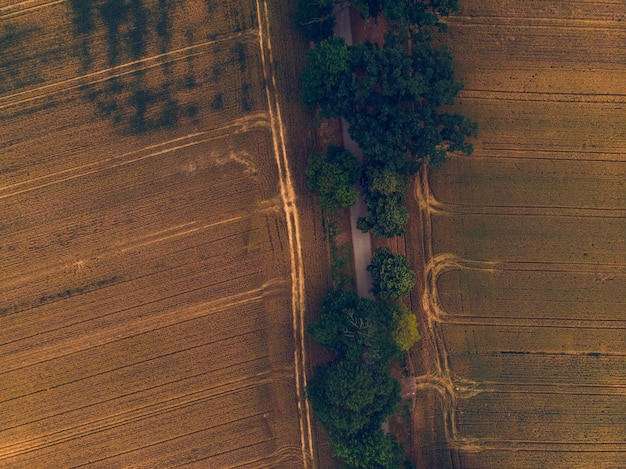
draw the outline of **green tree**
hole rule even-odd
[[[368,193],[373,194],[380,194],[384,196],[390,196],[397,193],[406,196],[409,182],[406,175],[389,167],[384,167],[368,164],[366,171],[366,184]]]
[[[358,199],[358,193],[354,186],[361,173],[360,163],[346,150],[340,147],[330,146],[325,153],[317,153],[310,156],[306,171],[308,186],[318,194],[321,208],[330,212],[336,212],[342,208],[354,205]]]
[[[348,113],[346,105],[350,102],[352,74],[349,62],[349,53],[343,38],[333,37],[316,44],[307,54],[308,62],[303,72],[302,81],[302,98],[304,103],[309,106],[320,105],[320,116],[324,118],[336,117]]]
[[[463,85],[455,79],[451,54],[445,47],[435,48],[429,34],[419,31],[411,34],[411,51],[409,55],[404,36],[389,34],[383,47],[368,42],[350,48],[350,65],[355,74],[352,89],[356,90],[350,104],[352,110],[344,116],[350,124],[350,134],[359,144],[368,158],[383,164],[391,162],[402,172],[405,168],[396,161],[398,155],[418,163],[443,162],[448,151],[463,151],[470,154],[473,148],[465,142],[466,137],[476,135],[476,123],[459,114],[443,113],[439,110],[445,105],[452,105]]]
[[[362,360],[371,363],[387,363],[392,358],[399,355],[400,351],[394,340],[396,325],[394,318],[395,312],[389,305],[362,298],[352,291],[342,290],[336,290],[329,293],[324,299],[320,313],[320,319],[309,326],[308,331],[321,345],[341,359]]]
[[[382,299],[397,299],[408,296],[415,283],[415,273],[410,268],[407,258],[401,254],[395,255],[387,248],[377,248],[372,257],[372,263],[366,268],[372,274],[372,293]]]
[[[320,42],[327,39],[333,35],[333,28],[336,21],[333,12],[334,2],[329,0],[297,0],[294,18],[297,27],[307,40],[315,42]]]
[[[401,303],[394,305],[394,318],[396,327],[393,333],[394,340],[399,349],[404,352],[410,349],[420,338],[420,336],[417,325],[417,318],[406,306]]]
[[[404,197],[400,194],[394,194],[390,196],[370,195],[366,196],[366,203],[368,210],[365,217],[360,217],[357,221],[357,228],[364,232],[371,231],[374,236],[391,238],[395,236],[402,236],[409,218],[409,214],[404,204]]]
[[[375,430],[361,432],[353,437],[338,441],[334,448],[334,454],[342,458],[348,468],[361,469],[396,469],[400,467],[404,459],[402,447],[393,435],[384,433],[380,428]]]
[[[327,432],[333,444],[354,436],[360,432],[378,429],[384,420],[395,411],[400,401],[400,383],[391,376],[385,365],[376,364],[372,365],[360,360],[343,359],[316,368],[314,375],[308,382],[307,395],[317,416]]]

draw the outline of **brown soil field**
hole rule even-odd
[[[330,451],[308,408],[303,392],[312,363],[305,351],[304,325],[311,320],[331,279],[321,216],[299,170],[316,142],[310,113],[299,102],[299,72],[306,46],[290,25],[291,4],[276,0],[199,1],[143,0],[117,24],[117,43],[107,31],[105,0],[91,1],[91,26],[79,31],[69,1],[0,1],[0,358],[0,467],[22,468],[107,467],[205,467],[217,468],[332,467]],[[313,359],[321,352],[311,347]]]
[[[422,265],[424,282],[412,296],[413,304],[423,304],[421,328],[423,339],[411,352],[417,375],[413,414],[413,450],[420,468],[605,468],[626,466],[624,427],[626,416],[626,325],[623,314],[626,303],[626,204],[624,178],[626,171],[625,93],[626,69],[624,53],[626,12],[622,1],[593,2],[460,0],[461,11],[446,19],[450,29],[443,39],[452,50],[459,79],[466,85],[454,108],[480,122],[473,156],[453,155],[441,170],[428,169],[417,184],[406,248],[415,265]]]

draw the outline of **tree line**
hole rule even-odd
[[[403,235],[409,216],[405,203],[410,180],[424,165],[441,167],[450,152],[472,153],[472,145],[465,140],[476,135],[477,125],[471,119],[448,110],[463,85],[455,79],[451,54],[445,46],[436,46],[433,41],[434,31],[446,31],[441,19],[458,9],[457,0],[298,0],[294,18],[299,29],[312,44],[302,78],[302,101],[317,110],[317,121],[343,116],[348,123],[350,135],[362,149],[366,161],[362,164],[342,147],[331,146],[310,156],[306,169],[307,184],[316,192],[322,210],[333,213],[356,203],[359,195],[355,185],[360,179],[366,195],[367,215],[358,220],[357,228],[381,238]],[[405,257],[379,247],[374,251],[369,271],[372,277],[372,291],[377,300],[362,299],[353,291],[340,287],[330,292],[323,301],[319,320],[309,326],[308,331],[333,357],[329,362],[317,366],[307,386],[307,396],[318,419],[325,429],[336,455],[342,459],[345,467],[367,469],[413,467],[403,456],[404,450],[394,436],[383,431],[381,424],[395,412],[400,402],[400,383],[390,375],[389,362],[408,350],[419,338],[416,316],[397,300],[407,297],[415,284],[415,275]],[[367,42],[351,46],[333,34],[336,10],[349,7],[355,8],[366,18],[386,17],[388,28],[382,45]]]
[[[387,249],[379,249],[375,251],[369,270],[374,278],[372,291],[380,301],[362,298],[352,291],[344,289],[333,290],[324,298],[319,320],[309,326],[308,331],[333,357],[331,361],[317,366],[307,386],[307,396],[317,417],[326,430],[336,456],[340,456],[347,468],[398,468],[405,462],[403,449],[394,436],[381,430],[382,423],[395,412],[401,400],[399,382],[389,373],[389,362],[408,350],[419,338],[416,316],[402,304],[393,300],[407,296],[415,283],[415,275],[404,256],[394,255]]]
[[[352,205],[356,199],[349,187],[362,175],[368,211],[359,221],[359,230],[372,232],[376,237],[392,237],[404,234],[408,213],[405,204],[410,177],[418,172],[423,165],[441,167],[450,152],[471,153],[473,148],[466,138],[477,134],[477,124],[461,114],[448,111],[463,85],[455,79],[451,54],[446,46],[436,46],[433,41],[433,31],[446,29],[440,18],[459,8],[456,0],[352,0],[348,3],[337,0],[298,0],[296,20],[304,34],[314,42],[302,78],[302,98],[305,104],[317,108],[317,120],[342,117],[349,123],[349,135],[361,147],[366,159],[359,176],[350,153],[332,150],[334,154],[312,158],[307,173],[311,187],[319,193],[322,204],[332,201],[325,209],[334,210]],[[343,39],[332,35],[334,21],[333,10],[338,4],[354,6],[366,17],[384,14],[389,26],[382,46],[368,42],[347,47]]]

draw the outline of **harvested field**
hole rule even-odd
[[[418,184],[414,209],[420,216],[408,233],[415,233],[421,252],[412,251],[414,263],[424,265],[424,288],[412,298],[424,305],[423,340],[411,354],[417,370],[417,397],[414,403],[414,433],[422,435],[413,443],[420,467],[480,468],[593,468],[625,466],[624,420],[626,413],[626,324],[623,315],[626,298],[626,217],[624,176],[626,172],[624,29],[625,12],[623,2],[490,1],[464,0],[460,12],[446,20],[450,28],[444,39],[452,50],[459,79],[466,84],[455,108],[479,122],[480,129],[473,156],[453,156],[441,170],[428,170]]]
[[[304,274],[320,298],[328,282],[325,256],[303,256],[303,248],[318,253],[326,246],[313,204],[299,197],[307,196],[302,178],[291,176],[290,165],[298,165],[316,143],[307,130],[311,120],[293,96],[304,46],[291,28],[284,2],[255,0],[205,2],[204,0],[0,2],[0,288],[0,466],[13,468],[116,467],[331,467],[328,449],[315,447],[318,432],[303,395],[309,365],[304,349],[304,323],[320,299],[304,292]],[[292,51],[272,47],[273,42],[292,44]]]

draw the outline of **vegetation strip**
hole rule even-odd
[[[446,111],[463,86],[454,77],[451,54],[446,48],[433,46],[433,32],[446,30],[440,18],[458,9],[457,0],[437,2],[394,0],[369,1],[299,0],[295,19],[304,35],[313,43],[303,75],[302,98],[306,105],[317,107],[317,120],[341,117],[349,123],[349,133],[363,151],[366,160],[361,169],[357,160],[344,149],[330,146],[325,153],[312,154],[306,170],[308,185],[318,193],[321,208],[332,213],[354,204],[359,196],[354,186],[360,175],[369,212],[356,225],[361,231],[388,238],[403,235],[410,214],[404,205],[411,177],[427,166],[441,167],[450,152],[472,153],[472,147],[465,138],[476,135],[477,124],[464,116]],[[334,356],[332,361],[317,367],[306,390],[314,411],[326,430],[336,453],[350,468],[382,468],[413,467],[392,435],[383,432],[381,425],[396,409],[400,401],[400,385],[389,373],[389,361],[407,350],[419,339],[416,316],[396,300],[408,296],[415,283],[415,275],[404,256],[394,254],[388,249],[377,249],[368,268],[373,280],[372,292],[379,301],[367,300],[344,288],[347,281],[336,278],[343,269],[335,267],[338,248],[333,245],[333,279],[337,288],[328,294],[322,306],[320,319],[309,327],[309,333]],[[388,23],[387,33],[381,45],[367,42],[348,47],[343,39],[332,35],[335,11],[352,6],[366,19],[384,17]]]

